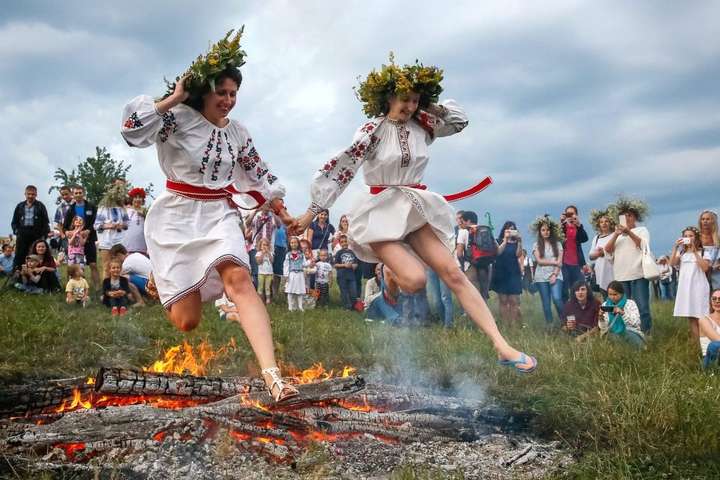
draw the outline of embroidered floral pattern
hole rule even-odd
[[[236,158],[231,144],[228,136],[227,132],[223,132],[227,145],[229,156],[230,154],[231,163],[227,179],[227,181],[233,180],[232,179],[236,162]]]
[[[143,124],[140,120],[138,116],[137,112],[133,112],[124,123],[124,128],[131,129],[142,128]]]
[[[201,166],[199,170],[200,174],[204,175],[207,165],[209,161],[210,152],[213,148],[215,141],[216,131],[217,130],[213,129],[202,158],[201,162]]]
[[[222,160],[221,156],[222,152],[222,147],[221,138],[219,134],[218,135],[217,142],[215,146],[215,150],[216,154],[215,156],[215,160],[213,164],[213,169],[211,175],[211,181],[217,181],[218,177],[217,175],[219,171]]]
[[[252,143],[252,139],[248,139],[245,144],[242,150],[243,151],[247,150],[247,152],[239,158],[239,162],[244,170],[247,172],[249,172],[255,169],[261,161],[260,157]]]
[[[165,143],[167,140],[170,134],[174,134],[177,130],[177,125],[175,117],[173,112],[169,111],[162,115],[163,126],[158,135],[161,142]]]
[[[337,176],[333,179],[338,185],[343,186],[347,185],[354,177],[354,172],[350,169],[346,167],[342,167],[339,172]]]
[[[271,185],[275,183],[278,179],[279,178],[270,173],[268,173],[267,177],[267,181],[269,185]]]
[[[403,125],[399,124],[395,124],[401,151],[401,167],[409,167],[411,155],[408,141],[409,137],[409,130]]]
[[[319,214],[324,208],[320,205],[314,202],[312,202],[309,208],[309,209],[315,216],[319,215]]]

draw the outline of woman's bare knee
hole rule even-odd
[[[172,323],[180,330],[184,332],[189,332],[196,328],[200,322],[200,317],[199,312],[192,312],[174,307],[169,313],[169,317]]]
[[[459,267],[453,264],[444,266],[442,272],[438,272],[442,279],[450,289],[454,291],[459,288],[463,286],[468,280],[465,274],[461,271]]]
[[[427,280],[424,270],[416,270],[414,271],[404,272],[402,276],[396,274],[398,284],[403,292],[410,293],[416,293],[425,288]]]

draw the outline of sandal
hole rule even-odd
[[[261,370],[262,375],[268,375],[272,378],[272,382],[268,388],[270,394],[276,403],[279,403],[296,396],[299,395],[299,391],[293,386],[284,382],[284,381],[280,375],[280,369],[277,367],[272,367]],[[272,391],[277,387],[277,395]]]
[[[537,367],[537,360],[533,357],[521,352],[519,359],[515,360],[498,360],[498,364],[502,366],[509,366],[514,368],[516,372],[521,373],[532,373]]]

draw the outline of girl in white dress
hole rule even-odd
[[[451,252],[454,246],[453,220],[455,213],[443,196],[429,191],[421,183],[429,158],[429,146],[436,138],[453,135],[463,130],[469,122],[464,111],[453,99],[436,105],[443,73],[437,68],[418,65],[400,67],[392,63],[382,67],[380,72],[373,71],[358,89],[366,113],[373,118],[358,129],[349,148],[341,152],[324,165],[315,176],[311,189],[311,206],[299,220],[299,228],[307,228],[313,218],[323,209],[330,208],[352,179],[360,167],[364,165],[364,180],[371,190],[348,214],[351,249],[363,262],[384,262],[395,274],[400,288],[405,292],[416,292],[426,287],[425,264],[434,270],[455,294],[467,313],[494,343],[500,363],[514,367],[521,372],[532,372],[536,366],[536,359],[511,347],[498,331],[491,313],[483,299],[458,266]]]
[[[198,80],[189,74],[178,80],[171,94],[157,102],[147,96],[136,97],[126,106],[123,115],[122,135],[130,146],[147,147],[155,143],[161,168],[167,179],[166,189],[151,206],[146,219],[145,235],[158,293],[171,321],[182,331],[194,330],[201,318],[201,302],[221,298],[224,290],[231,302],[243,309],[239,320],[256,355],[269,390],[277,402],[297,394],[297,390],[283,381],[276,363],[268,313],[250,280],[249,263],[237,211],[230,195],[245,191],[262,204],[268,201],[277,215],[287,223],[293,221],[282,204],[284,189],[258,154],[247,129],[238,121],[227,117],[234,106],[242,77],[237,67],[243,64],[238,35],[230,42],[226,39],[218,43],[219,47],[233,49],[230,63],[212,78],[212,86],[206,81],[199,89],[188,92],[185,87]]]
[[[141,253],[147,256],[147,248],[144,235],[144,230],[146,211],[144,205],[146,193],[144,189],[140,188],[133,188],[128,193],[131,203],[126,209],[128,217],[128,227],[123,238],[122,244],[124,245],[128,253]]]
[[[305,258],[300,248],[299,237],[291,237],[289,241],[289,250],[286,255],[283,268],[284,274],[286,281],[285,291],[287,295],[288,307],[290,311],[298,310],[303,311],[303,298],[306,293],[306,285],[304,268]]]
[[[710,266],[708,261],[702,257],[702,247],[699,230],[695,227],[688,227],[682,231],[682,237],[676,241],[673,247],[670,261],[672,266],[679,266],[678,285],[673,315],[677,317],[684,317],[688,318],[691,334],[696,342],[699,338],[699,328],[698,319],[709,313],[709,301],[710,289],[706,274]]]

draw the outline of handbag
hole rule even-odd
[[[644,278],[650,281],[655,281],[659,279],[660,275],[660,271],[655,258],[651,251],[649,247],[648,242],[642,241],[642,257],[641,262],[643,274]]]

